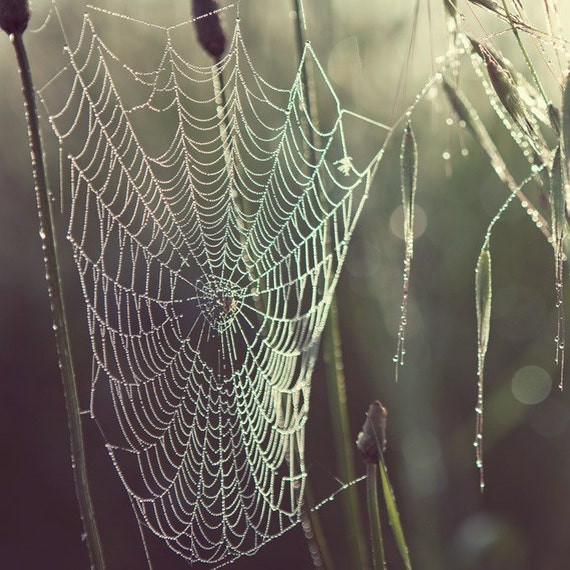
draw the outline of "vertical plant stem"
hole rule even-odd
[[[59,268],[56,239],[54,231],[54,218],[49,193],[40,133],[38,116],[30,67],[21,34],[17,33],[9,36],[15,49],[23,88],[34,177],[40,225],[40,234],[46,269],[46,277],[50,299],[56,343],[64,391],[71,442],[72,466],[79,505],[92,567],[97,570],[103,570],[105,565],[88,482],[80,409],[72,357]]]
[[[338,469],[344,483],[355,479],[353,446],[354,442],[350,434],[340,332],[336,297],[333,297],[326,326],[323,335],[323,349],[327,381],[327,389],[332,420]],[[342,494],[345,514],[345,524],[348,530],[352,567],[363,570],[369,567],[365,538],[356,488],[352,485]],[[305,61],[301,71],[304,102],[308,118],[313,124],[317,123],[317,112],[313,89],[312,67],[310,61]],[[303,56],[306,41],[304,23],[302,17],[302,0],[294,0],[297,48],[299,62]],[[308,137],[308,150],[311,156],[311,164],[317,164],[315,153],[315,141],[313,128],[310,124],[307,129]]]
[[[376,570],[384,570],[386,567],[381,526],[377,487],[377,479],[378,467],[377,463],[366,463],[366,476],[367,504],[369,520],[372,555],[372,567]]]
[[[334,443],[336,452],[339,475],[342,481],[352,481],[355,477],[353,447],[354,443],[350,436],[350,427],[348,413],[340,331],[336,298],[333,298],[323,336],[323,350],[327,379],[327,389],[332,420]],[[351,486],[342,493],[344,513],[346,517],[345,524],[348,528],[351,553],[354,568],[366,569],[369,565],[357,491],[355,486]]]

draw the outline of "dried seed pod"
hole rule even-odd
[[[21,34],[26,30],[30,17],[30,10],[27,0],[0,0],[0,28],[5,31],[8,35],[15,34]]]
[[[194,23],[196,28],[198,40],[204,50],[218,62],[225,49],[226,45],[226,38],[217,11],[219,8],[215,0],[192,0],[192,7],[193,17],[196,19]]]
[[[381,453],[385,451],[386,447],[386,428],[388,412],[384,406],[377,400],[371,404],[366,415],[367,416],[362,429],[357,438],[356,444],[361,453],[363,458],[366,463],[376,463],[380,460]]]

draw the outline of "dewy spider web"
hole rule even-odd
[[[192,35],[191,24],[159,29],[164,42],[161,61],[153,71],[139,71],[126,65],[118,69],[146,93],[144,101],[128,107],[111,69],[119,60],[96,32],[91,13],[86,14],[76,48],[67,48],[68,64],[40,93],[61,147],[63,173],[70,168],[71,212],[68,231],[85,297],[94,361],[90,414],[101,427],[112,461],[130,497],[139,521],[189,561],[220,565],[257,549],[298,522],[305,484],[304,443],[311,377],[320,338],[344,256],[381,153],[361,172],[355,166],[346,147],[343,124],[349,114],[341,108],[309,44],[290,90],[273,87],[255,71],[242,38],[238,18],[229,51],[216,68],[188,64],[171,41],[175,31]],[[306,114],[301,83],[302,68],[310,58],[336,106],[336,119],[330,131],[319,132]],[[159,119],[169,136],[166,147],[154,154],[143,139],[149,123],[155,128]],[[67,100],[55,110],[49,92],[67,88]],[[312,152],[306,152],[311,140],[317,140]]]

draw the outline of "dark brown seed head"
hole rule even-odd
[[[0,0],[0,28],[5,31],[8,35],[15,34],[21,34],[26,30],[30,17],[30,12],[28,2],[27,0]]]
[[[376,463],[379,461],[381,454],[386,448],[386,427],[388,412],[378,400],[371,404],[366,415],[367,416],[362,429],[357,438],[356,444],[361,453],[363,458],[366,463]]]
[[[217,12],[219,8],[215,0],[192,0],[192,9],[193,17],[196,19],[194,23],[196,28],[198,40],[200,44],[207,53],[217,61],[219,60],[225,49],[226,45],[226,38],[222,28],[219,16]]]

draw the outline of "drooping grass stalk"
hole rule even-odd
[[[346,396],[346,391],[337,304],[335,295],[332,300],[327,321],[323,335],[323,352],[326,369],[327,389],[339,475],[344,482],[352,481],[355,477],[353,446],[353,439],[350,434],[350,428]],[[356,487],[351,486],[342,494],[346,525],[348,529],[352,568],[365,569],[369,567],[369,563]],[[314,125],[318,122],[314,86],[313,69],[310,61],[305,60],[301,70],[301,78],[303,90],[303,98],[307,116]],[[299,62],[302,59],[306,42],[302,0],[294,0],[297,51]],[[313,128],[310,124],[307,129],[308,139],[308,148],[312,164],[317,164],[315,153],[315,137]]]
[[[39,122],[31,71],[22,35],[24,30],[13,31],[2,26],[8,33],[15,50],[23,89],[36,195],[40,225],[40,234],[46,269],[46,277],[52,313],[54,331],[64,391],[70,433],[72,466],[77,496],[92,568],[99,570],[104,570],[105,564],[101,543],[98,532],[88,480],[79,401],[70,344],[69,332],[67,323],[54,228],[54,217],[50,198],[39,126]],[[11,2],[9,6],[2,6],[2,18],[12,5],[27,6],[27,2]]]

